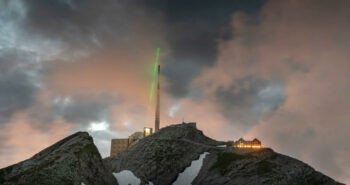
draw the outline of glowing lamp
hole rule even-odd
[[[144,137],[148,136],[152,134],[152,128],[146,127],[144,127]]]

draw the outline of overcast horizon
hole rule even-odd
[[[206,0],[199,1],[191,0],[149,0],[145,1],[107,0],[98,3],[92,0],[1,0],[0,8],[0,168],[25,160],[47,147],[77,131],[89,131],[103,157],[109,156],[111,139],[127,137],[134,132],[142,131],[144,127],[154,127],[155,102],[149,99],[152,72],[157,48],[160,47],[161,83],[161,127],[182,122],[197,122],[197,127],[208,136],[218,140],[236,140],[242,137],[246,139],[259,138],[263,145],[283,154],[296,158],[340,182],[350,184],[350,144],[346,140],[350,130],[350,10],[350,1],[342,0],[307,1],[297,0],[225,0],[217,2]]]

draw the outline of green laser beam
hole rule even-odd
[[[155,63],[153,69],[153,79],[151,85],[149,100],[150,102],[152,99],[154,94],[156,79],[157,81],[157,70],[159,61],[160,49],[161,48],[157,48],[156,53]]]

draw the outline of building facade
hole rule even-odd
[[[262,147],[261,143],[262,142],[257,139],[256,138],[250,141],[249,140],[245,140],[242,138],[241,138],[235,142],[231,143],[233,144],[233,147],[240,148],[260,148]]]
[[[125,138],[121,139],[112,139],[111,144],[111,149],[110,156],[113,157],[117,156],[120,153],[126,150],[129,146],[129,140],[128,138]]]
[[[111,144],[111,148],[110,157],[115,157],[120,153],[124,151],[130,147],[136,144],[139,140],[152,134],[152,128],[145,127],[144,130],[144,132],[136,132],[131,135],[127,138],[116,139],[112,139]]]
[[[138,140],[142,139],[144,134],[143,132],[137,132],[133,133],[133,134],[129,136],[129,145],[128,147],[132,146],[138,142]]]

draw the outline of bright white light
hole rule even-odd
[[[69,104],[71,101],[70,97],[65,97],[63,100],[64,105],[65,104]]]
[[[168,114],[170,117],[174,117],[175,113],[181,108],[180,104],[175,104],[171,107],[170,108]]]
[[[71,98],[68,96],[64,97],[63,95],[63,97],[59,96],[56,97],[52,99],[54,100],[52,100],[54,104],[58,104],[67,105],[70,103],[71,103]]]
[[[122,124],[124,124],[124,126],[129,126],[130,125],[130,121],[126,121]]]
[[[103,121],[104,122],[92,122],[90,123],[90,127],[88,128],[89,130],[94,132],[95,131],[99,131],[108,130],[106,129],[110,126],[109,125],[108,123]]]

